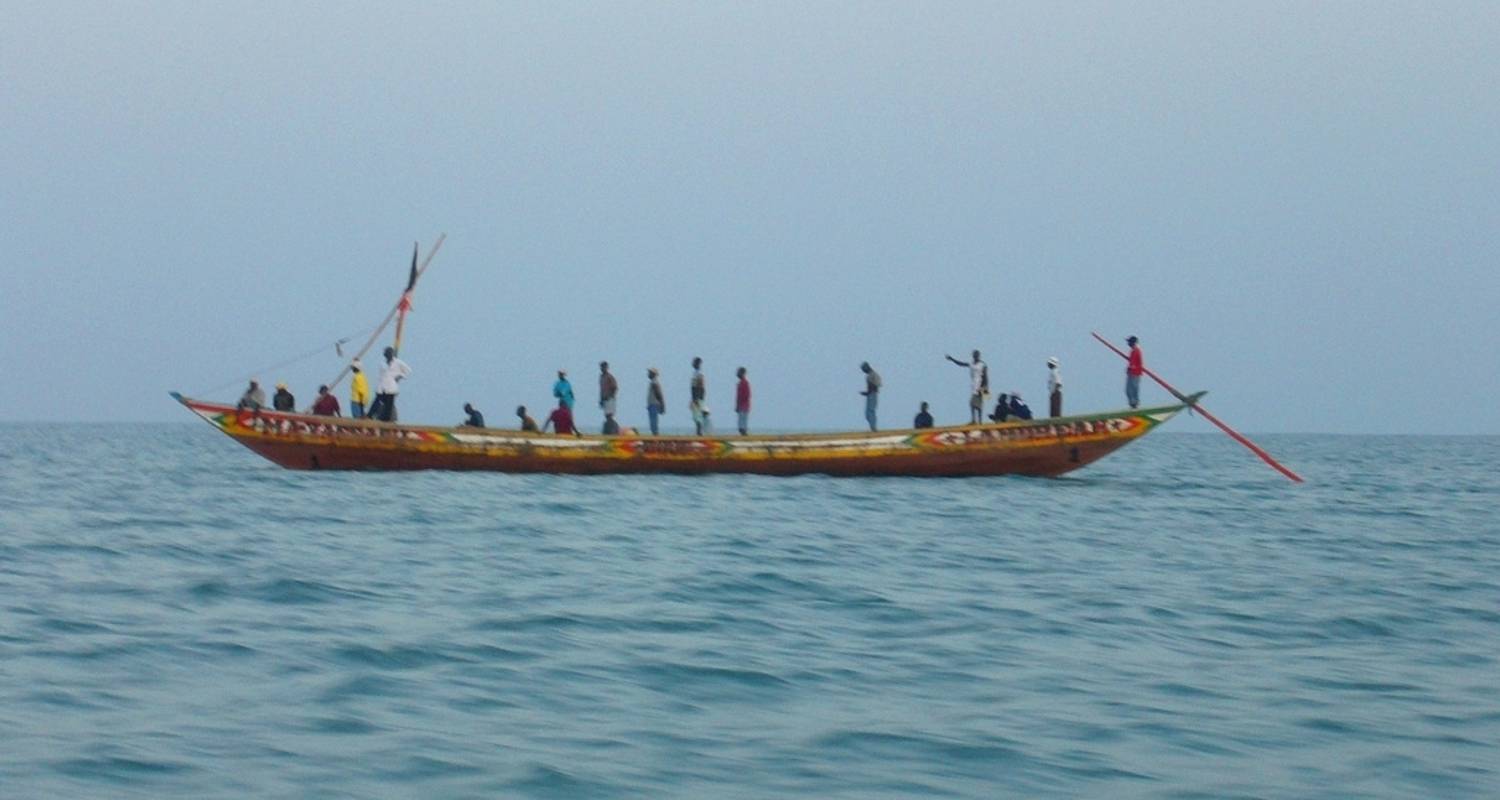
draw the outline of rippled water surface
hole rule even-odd
[[[0,797],[318,796],[323,797],[1500,797],[1500,438],[1281,436],[1262,442],[1310,478],[1296,488],[1221,437],[1161,432],[1070,478],[953,480],[289,473],[264,462],[205,426],[0,425]]]

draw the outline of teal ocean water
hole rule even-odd
[[[878,480],[295,473],[279,470],[202,425],[0,425],[0,797],[516,797],[521,798],[1498,797],[1500,780],[1500,438],[1270,436],[1262,442],[1310,480],[1295,487],[1222,437],[1162,431],[1067,479]]]

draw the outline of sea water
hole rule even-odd
[[[0,425],[0,794],[4,797],[844,797],[1498,797],[1500,784],[1500,438],[1270,436],[1262,443],[1309,479],[1297,487],[1222,437],[1162,431],[1067,479],[877,479],[309,473],[281,471],[203,425]]]

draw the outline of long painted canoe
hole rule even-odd
[[[205,421],[261,456],[285,468],[301,470],[482,470],[518,473],[615,474],[650,473],[744,473],[773,475],[822,474],[837,476],[986,476],[1011,474],[1054,477],[1085,466],[1148,433],[1199,399],[1201,392],[1176,405],[1026,421],[892,431],[734,436],[552,435],[491,428],[431,427],[266,411],[237,410],[234,406],[191,399],[174,392],[172,396]]]

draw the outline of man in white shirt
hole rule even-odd
[[[396,350],[392,347],[387,347],[384,351],[386,362],[382,368],[377,383],[377,393],[369,413],[370,418],[394,423],[398,419],[395,405],[396,397],[399,391],[399,383],[410,375],[411,369],[405,362],[396,357]]]
[[[971,424],[980,424],[983,419],[983,409],[985,396],[989,393],[987,365],[982,361],[980,351],[974,349],[971,362],[962,362],[949,355],[944,356],[954,364],[969,368],[971,377],[971,395],[969,404],[971,412]]]
[[[1050,357],[1047,362],[1049,370],[1048,383],[1048,392],[1050,399],[1050,417],[1062,417],[1062,383],[1059,370],[1059,360],[1055,357]]]

